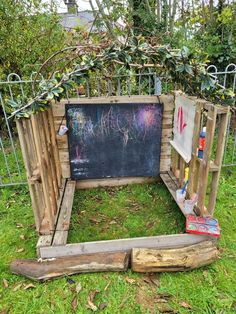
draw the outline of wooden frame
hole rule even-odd
[[[80,189],[104,186],[115,186],[127,184],[153,182],[158,178],[143,178],[139,177],[89,180],[83,180],[76,182],[70,180],[67,136],[58,136],[57,132],[65,113],[65,104],[69,101],[54,104],[49,111],[33,115],[28,119],[17,120],[17,126],[25,164],[34,213],[37,231],[41,234],[37,244],[37,252],[39,257],[43,259],[72,255],[81,255],[89,253],[112,252],[124,251],[130,253],[132,248],[178,248],[196,244],[205,241],[208,237],[198,235],[184,234],[104,241],[71,244],[67,244],[67,240],[74,193],[76,188]],[[221,166],[229,111],[228,107],[216,106],[207,102],[191,97],[196,102],[195,129],[192,151],[192,158],[189,165],[189,178],[188,193],[190,197],[196,192],[199,197],[197,210],[199,215],[212,215],[214,210]],[[184,176],[185,162],[178,153],[171,148],[170,142],[172,135],[172,125],[174,105],[174,95],[162,95],[159,100],[164,104],[162,128],[161,155],[160,167],[161,171],[161,178],[175,200],[175,191],[183,184]],[[136,102],[151,103],[160,102],[156,96],[145,96],[119,97],[114,96],[105,98],[82,99],[83,103],[132,103]],[[204,157],[201,161],[197,156],[198,141],[203,115],[206,120],[206,148],[204,152]],[[214,159],[211,161],[214,134],[218,122],[218,142]],[[210,200],[207,207],[205,207],[206,196],[209,173],[213,173],[210,190]],[[81,102],[80,99],[70,99],[71,103]],[[181,211],[185,214],[183,206],[179,204]]]

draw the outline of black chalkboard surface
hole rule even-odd
[[[66,115],[68,132],[71,178],[75,180],[81,179],[119,177],[136,176],[157,176],[159,172],[161,143],[162,119],[162,104],[133,103],[121,104],[66,104]]]

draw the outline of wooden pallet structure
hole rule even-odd
[[[38,257],[43,264],[36,264],[35,260],[30,262],[32,272],[30,274],[24,269],[29,269],[28,261],[15,261],[12,266],[12,272],[20,273],[37,280],[45,280],[53,277],[53,267],[60,264],[60,270],[55,276],[77,272],[96,271],[93,267],[93,263],[98,263],[97,271],[107,271],[111,270],[124,271],[128,266],[128,261],[132,254],[132,264],[137,271],[162,270],[170,266],[156,259],[157,254],[156,250],[165,257],[170,253],[180,257],[187,256],[202,250],[198,265],[206,265],[216,257],[216,244],[212,237],[184,233],[182,234],[145,237],[67,244],[74,193],[76,189],[154,182],[158,179],[151,177],[134,177],[73,181],[70,176],[68,145],[67,135],[58,136],[57,132],[60,124],[65,114],[65,104],[69,101],[53,104],[49,110],[32,116],[28,119],[21,119],[17,121],[18,132],[24,160],[35,219],[36,229],[39,234],[37,249]],[[190,198],[195,192],[198,196],[197,215],[213,215],[216,199],[225,142],[227,124],[229,117],[229,108],[215,105],[205,101],[190,97],[196,103],[196,109],[191,161],[187,164],[177,151],[170,144],[173,128],[173,117],[176,93],[171,95],[161,95],[160,100],[163,104],[162,136],[161,141],[160,176],[175,200],[176,200],[176,190],[183,186],[185,166],[189,166],[189,182],[187,192]],[[154,103],[160,101],[156,96],[145,96],[119,97],[114,96],[105,98],[83,99],[83,103]],[[206,121],[206,144],[203,160],[197,157],[198,140],[203,121]],[[140,259],[141,255],[146,257],[151,255],[153,260],[150,267],[145,267]],[[179,270],[195,268],[190,261],[188,265],[184,264]],[[211,176],[209,200],[206,206],[207,190]],[[80,103],[79,99],[70,99],[71,103]],[[218,133],[216,143],[214,143],[214,135],[217,129]],[[185,216],[183,205],[179,204],[181,210]],[[50,258],[55,264],[50,265]],[[105,261],[102,267],[101,260]],[[215,150],[213,155],[213,146]],[[47,269],[46,273],[43,269]]]

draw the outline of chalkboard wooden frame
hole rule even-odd
[[[164,104],[158,98],[158,101],[149,103],[143,102],[123,103],[104,103],[88,104],[83,102],[66,104],[65,108],[68,131],[69,156],[71,176],[72,180],[97,179],[134,177],[157,177],[160,172],[160,162],[162,138],[162,120],[164,108]],[[106,149],[108,143],[112,149]]]

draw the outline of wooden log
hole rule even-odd
[[[69,275],[77,273],[99,272],[112,271],[126,271],[128,267],[129,259],[129,254],[125,252],[120,252],[116,253],[107,253],[91,254],[80,256],[67,257],[63,257],[56,259],[41,261],[26,259],[13,261],[10,266],[11,271],[15,274],[26,276],[28,278],[39,281],[43,281],[58,277],[65,275]]]
[[[218,251],[215,243],[211,241],[203,241],[203,242],[190,246],[186,246],[182,248],[168,249],[156,249],[136,248],[132,250],[131,259],[131,266],[133,271],[140,272],[166,272],[187,271],[207,265],[215,261],[218,255]]]

